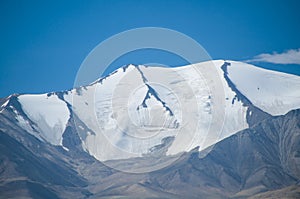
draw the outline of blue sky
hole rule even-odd
[[[73,85],[76,74],[82,62],[87,55],[97,44],[115,34],[129,29],[143,27],[162,27],[172,29],[184,33],[197,41],[203,46],[213,59],[251,60],[256,59],[257,65],[300,75],[300,66],[298,62],[274,61],[269,56],[288,53],[293,49],[297,53],[293,56],[298,56],[297,51],[300,47],[300,14],[299,9],[300,1],[285,0],[279,1],[189,1],[142,1],[55,1],[21,1],[0,1],[0,39],[1,43],[0,54],[0,98],[13,93],[38,93],[70,89]],[[130,54],[117,60],[112,67],[116,67],[130,63],[163,63],[171,65],[182,65],[185,61],[166,53],[153,51]]]

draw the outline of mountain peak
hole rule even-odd
[[[139,157],[149,152],[149,149],[161,144],[163,139],[167,137],[174,137],[174,141],[166,146],[168,154],[176,154],[200,146],[199,151],[231,135],[252,125],[270,115],[284,114],[290,110],[300,107],[299,101],[300,80],[298,76],[290,75],[262,69],[248,64],[232,61],[217,60],[176,68],[150,67],[130,64],[121,68],[89,85],[62,92],[56,92],[39,95],[13,95],[5,100],[15,98],[16,103],[11,105],[16,108],[12,111],[21,127],[39,139],[54,145],[62,146],[66,129],[74,119],[76,126],[83,148],[99,160],[106,160]],[[224,91],[224,97],[212,94],[211,89],[213,85],[197,73],[197,68],[208,64],[214,64],[219,75]],[[216,137],[209,137],[207,133],[210,128],[214,110],[220,100],[224,101],[224,110],[226,114],[222,131]],[[109,140],[111,147],[116,146],[120,148],[113,153],[101,153],[106,150],[106,140]],[[8,102],[2,99],[0,111],[8,108]],[[147,139],[140,142],[138,138],[131,135],[137,135],[137,129],[142,132],[141,137]],[[187,135],[176,136],[178,131],[183,128]],[[243,96],[248,99],[249,103],[241,100]],[[230,66],[222,70],[224,63]],[[191,140],[182,139],[186,136]],[[222,117],[219,122],[223,122]],[[193,125],[198,127],[194,129]]]

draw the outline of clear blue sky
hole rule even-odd
[[[73,85],[77,70],[84,59],[93,48],[102,41],[115,34],[129,29],[141,27],[161,27],[173,29],[188,35],[200,43],[214,59],[248,60],[262,53],[283,52],[287,50],[300,48],[300,1],[283,0],[279,1],[200,1],[177,0],[171,1],[128,1],[124,0],[116,1],[61,1],[1,0],[0,5],[0,39],[1,43],[0,54],[0,98],[13,93],[38,93],[70,89]],[[144,54],[136,53],[115,63],[115,67],[126,63],[159,62],[164,61],[174,65],[181,65],[183,61],[162,53],[160,57],[154,52],[150,52],[146,61]],[[278,70],[300,74],[299,65],[282,65],[274,67]]]

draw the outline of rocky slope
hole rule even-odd
[[[267,119],[251,128],[242,131],[223,140],[215,145],[205,157],[201,158],[201,153],[196,149],[184,154],[172,164],[165,168],[150,173],[134,174],[120,172],[105,166],[85,152],[69,153],[59,147],[44,143],[13,124],[15,121],[10,120],[8,116],[1,115],[0,120],[1,174],[0,189],[2,198],[18,198],[22,196],[30,198],[67,198],[71,197],[78,198],[124,197],[133,198],[200,198],[246,198],[266,191],[266,195],[256,195],[261,198],[268,197],[268,192],[279,189],[282,196],[291,189],[283,189],[290,186],[299,186],[300,174],[300,143],[300,110],[294,110],[285,115]],[[136,162],[146,165],[151,163],[152,159],[142,158],[127,159],[127,163]],[[125,163],[116,160],[115,164]]]

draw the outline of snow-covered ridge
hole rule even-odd
[[[272,115],[281,115],[285,114],[289,111],[295,109],[300,108],[300,77],[295,75],[288,74],[264,69],[249,64],[233,61],[229,61],[230,65],[228,68],[228,75],[231,80],[235,85],[239,91],[247,97],[253,104],[261,109],[266,112]]]
[[[66,103],[63,100],[59,99],[57,95],[53,94],[52,95],[46,94],[39,95],[21,95],[17,98],[22,107],[22,109],[30,120],[35,124],[37,129],[40,134],[36,135],[39,138],[41,138],[54,145],[62,145],[62,136],[65,130],[68,121],[70,117],[70,113]]]
[[[156,148],[161,145],[164,139],[172,137],[172,142],[167,150],[167,154],[174,154],[184,151],[188,151],[200,145],[199,151],[239,131],[249,127],[247,117],[252,114],[248,106],[238,99],[238,95],[243,95],[256,107],[272,115],[284,114],[293,109],[300,108],[300,77],[264,69],[240,62],[229,61],[225,72],[223,68],[225,60],[210,61],[176,68],[149,67],[129,65],[125,68],[121,68],[107,76],[100,79],[88,85],[58,94],[24,95],[18,96],[18,100],[24,113],[28,117],[23,117],[15,110],[16,118],[24,129],[38,138],[54,145],[62,145],[64,133],[72,111],[80,121],[83,126],[76,126],[84,149],[99,160],[106,160],[138,157],[151,152]],[[217,67],[215,77],[220,78],[224,91],[224,98],[216,100],[210,89],[210,83],[196,73],[197,68],[210,66],[212,64]],[[224,102],[223,106],[225,112],[224,125],[217,137],[206,134],[211,127],[212,109],[221,104],[215,103],[219,100]],[[240,92],[238,93],[228,84],[229,79],[233,85]],[[7,106],[9,99],[1,104],[1,110]],[[137,134],[143,138],[151,137],[151,139],[138,139],[134,138]],[[182,129],[182,133],[178,135],[178,129]]]
[[[133,157],[138,157],[148,153],[154,148],[162,143],[162,140],[167,137],[174,137],[173,143],[168,149],[167,154],[175,154],[184,151],[188,151],[200,145],[200,150],[225,138],[239,131],[248,127],[246,119],[247,107],[244,107],[241,101],[231,102],[237,96],[228,86],[223,76],[223,72],[220,67],[225,62],[224,61],[205,62],[189,66],[174,68],[150,67],[129,65],[125,70],[121,68],[114,72],[109,76],[101,79],[88,86],[78,89],[73,90],[64,95],[65,100],[72,105],[74,113],[94,132],[88,133],[81,138],[87,151],[98,159],[102,160],[119,159]],[[218,65],[216,77],[219,77],[225,90],[225,95],[221,101],[225,101],[225,111],[226,113],[223,130],[215,135],[208,135],[212,116],[212,106],[219,105],[211,103],[218,96],[213,96],[209,88],[205,79],[198,74],[197,67],[211,66],[211,64]],[[133,137],[137,135],[143,137],[152,136],[149,140],[137,139]],[[181,133],[177,134],[180,128]]]

